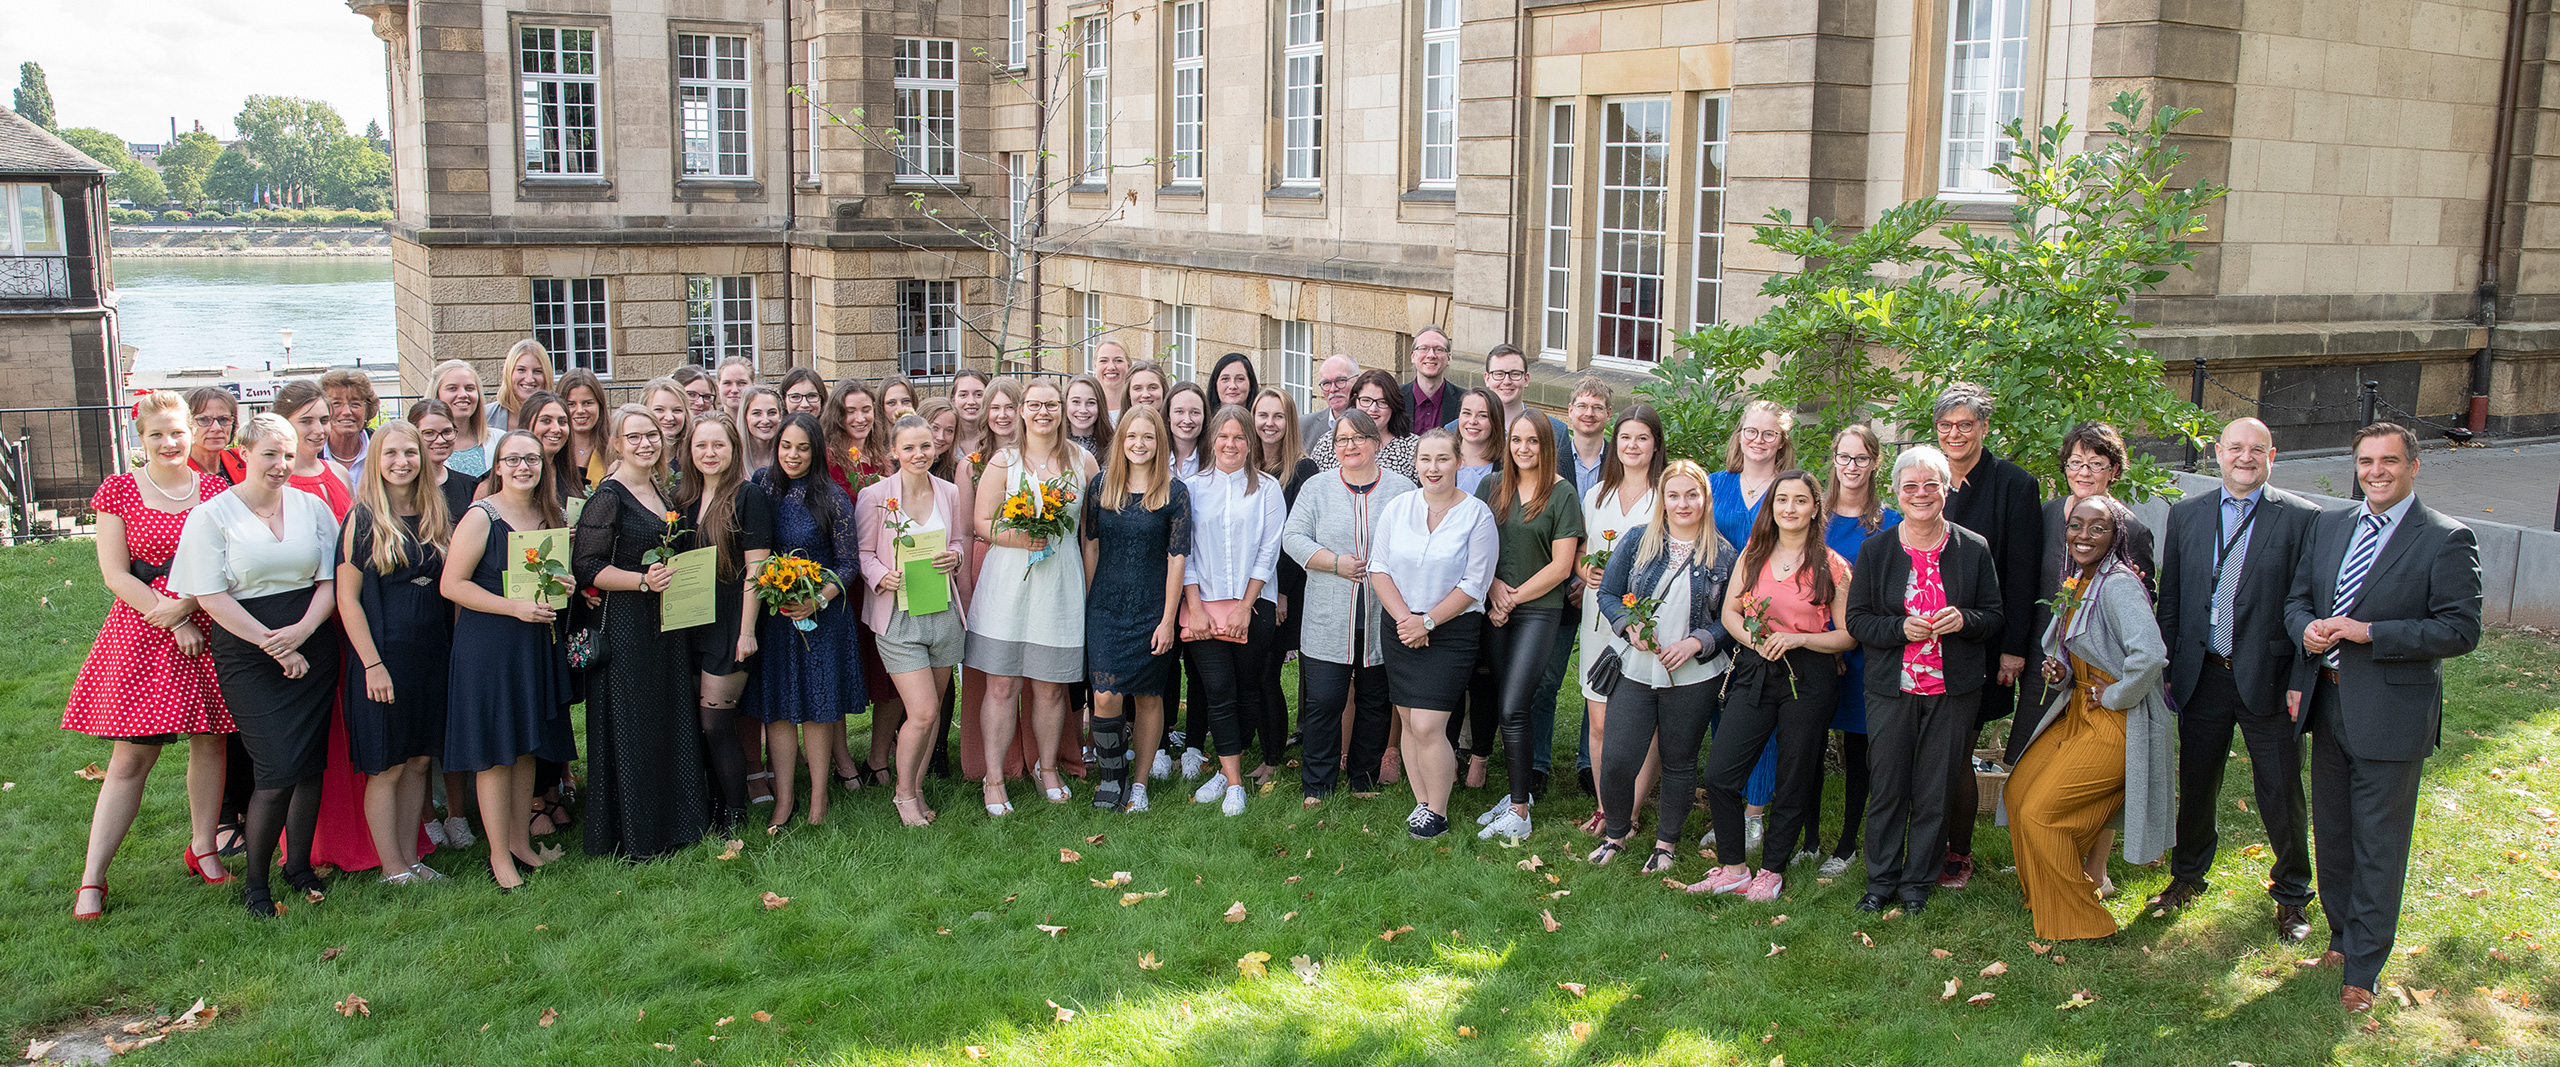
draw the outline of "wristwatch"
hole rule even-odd
[[[1437,624],[1427,612],[1416,612],[1416,616],[1420,618],[1426,633],[1434,632]]]

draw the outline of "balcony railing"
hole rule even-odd
[[[71,295],[69,263],[68,258],[55,256],[0,256],[0,300],[49,301],[68,301]]]

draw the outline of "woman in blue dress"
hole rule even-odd
[[[754,480],[773,502],[775,553],[797,553],[839,576],[820,590],[820,604],[761,615],[758,627],[765,660],[749,693],[748,710],[765,724],[777,799],[769,827],[777,829],[788,821],[795,797],[794,748],[805,749],[810,781],[808,824],[822,824],[827,810],[830,757],[847,716],[858,714],[868,703],[858,635],[860,607],[844,598],[859,577],[860,550],[853,503],[829,476],[819,453],[826,437],[815,416],[793,412],[782,419],[771,464],[757,471]]]
[[[1879,435],[1865,423],[1845,427],[1835,439],[1831,459],[1832,478],[1825,496],[1827,525],[1824,536],[1827,547],[1845,559],[1853,559],[1867,539],[1894,528],[1902,519],[1898,510],[1882,505],[1876,477],[1883,458]],[[1858,848],[1869,786],[1864,685],[1843,683],[1839,688],[1830,729],[1840,734],[1845,772],[1843,824],[1836,848],[1822,861],[1820,876],[1833,879],[1845,871]],[[1844,679],[1863,678],[1863,650],[1855,647],[1842,656]],[[1807,816],[1805,841],[1819,843],[1819,804]]]
[[[1714,520],[1720,536],[1738,552],[1743,551],[1758,517],[1768,489],[1780,473],[1798,468],[1792,440],[1794,413],[1773,401],[1755,400],[1745,406],[1742,420],[1728,444],[1726,469],[1708,476]],[[1746,784],[1746,849],[1757,848],[1763,827],[1763,811],[1775,792],[1775,752],[1766,750]],[[1712,847],[1713,831],[1709,832],[1701,847]]]

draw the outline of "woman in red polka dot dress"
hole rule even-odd
[[[96,543],[104,583],[116,597],[71,691],[62,727],[115,742],[96,805],[74,917],[93,920],[105,911],[106,869],[137,815],[147,778],[165,743],[189,737],[187,779],[191,832],[181,858],[189,874],[211,884],[230,878],[215,854],[215,829],[224,779],[225,735],[236,729],[217,686],[214,664],[205,644],[212,625],[191,600],[167,594],[167,573],[188,512],[227,487],[218,475],[201,475],[189,466],[192,436],[190,415],[180,393],[147,393],[136,405],[136,429],[147,459],[142,469],[109,477],[92,497],[98,528]]]

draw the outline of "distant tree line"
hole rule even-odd
[[[124,139],[97,128],[59,128],[55,105],[40,64],[22,63],[12,109],[118,173],[109,182],[109,195],[150,209],[173,203],[190,210],[212,203],[246,204],[262,199],[272,205],[377,212],[388,207],[390,178],[388,143],[377,124],[369,124],[361,135],[350,133],[342,116],[327,102],[287,96],[249,95],[233,122],[240,138],[227,149],[208,133],[188,132],[162,148],[157,172],[133,158]]]

